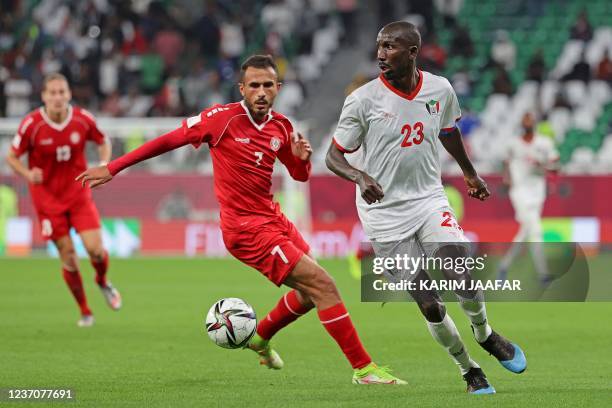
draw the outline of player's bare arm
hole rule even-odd
[[[111,158],[112,152],[112,146],[110,140],[111,139],[106,138],[104,143],[98,146],[99,163],[101,166],[104,165],[108,164]]]
[[[479,200],[484,201],[490,196],[490,192],[486,183],[481,177],[479,177],[468,156],[462,141],[462,137],[459,129],[456,126],[450,133],[440,136],[439,138],[446,151],[456,160],[463,172],[465,181],[468,188],[468,195]]]
[[[357,169],[349,164],[344,155],[345,153],[341,151],[332,143],[329,148],[326,157],[326,164],[329,169],[337,175],[358,185],[360,189],[362,198],[369,204],[382,200],[384,193],[382,187],[370,176],[364,172]]]
[[[43,181],[43,174],[41,169],[36,167],[29,169],[25,166],[13,151],[9,151],[6,159],[9,165],[13,170],[17,174],[21,176],[25,179],[32,184],[41,184]]]

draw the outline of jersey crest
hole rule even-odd
[[[272,150],[276,152],[277,151],[279,150],[281,146],[281,142],[279,138],[273,137],[270,141],[270,146]]]
[[[80,141],[81,137],[79,133],[75,131],[70,134],[70,140],[72,144],[78,144]]]
[[[439,101],[432,99],[425,104],[427,110],[430,115],[435,116],[439,116],[440,112],[440,105]]]

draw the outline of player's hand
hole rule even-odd
[[[369,204],[371,204],[381,200],[385,196],[382,188],[374,179],[364,172],[360,172],[360,176],[357,180],[361,193],[361,197]]]
[[[484,201],[490,196],[490,192],[486,183],[482,178],[477,175],[473,175],[469,176],[465,175],[464,178],[468,188],[468,196]]]
[[[303,137],[299,132],[295,132],[291,134],[291,149],[294,156],[304,161],[309,160],[312,153],[312,149],[310,144],[308,140]]]
[[[35,184],[41,184],[43,181],[43,173],[41,169],[36,167],[33,167],[28,173],[27,178],[30,183]]]
[[[86,183],[89,182],[89,185],[92,189],[97,187],[110,181],[113,177],[110,173],[107,166],[105,165],[87,169],[87,170],[76,177],[75,181],[81,181],[82,187],[85,187]]]

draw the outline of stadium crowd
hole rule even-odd
[[[236,75],[241,59],[248,52],[261,51],[274,55],[290,92],[288,108],[298,105],[304,96],[304,88],[290,63],[297,55],[313,53],[313,39],[317,31],[330,24],[330,17],[336,17],[344,29],[346,40],[352,36],[357,0],[275,0],[271,1],[187,0],[166,1],[74,0],[9,1],[2,1],[0,21],[0,116],[19,117],[38,105],[42,78],[50,72],[62,72],[71,82],[74,102],[101,116],[184,116],[211,104],[237,99]]]

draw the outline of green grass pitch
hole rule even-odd
[[[351,384],[351,370],[335,344],[320,325],[314,312],[279,333],[273,342],[287,365],[279,372],[259,367],[255,354],[247,350],[226,350],[216,347],[203,331],[203,320],[210,305],[220,297],[242,297],[253,305],[262,318],[284,293],[251,269],[233,260],[177,259],[112,259],[110,278],[123,293],[124,307],[119,313],[108,309],[94,284],[92,268],[83,261],[82,271],[89,300],[97,320],[92,329],[76,328],[77,310],[61,277],[56,259],[0,260],[0,261],[0,388],[28,388],[69,387],[75,390],[77,406],[107,407],[234,406],[238,407],[281,406],[408,406],[531,407],[536,406],[609,407],[612,403],[612,323],[612,303],[490,303],[488,307],[490,321],[497,330],[521,344],[528,356],[528,369],[522,376],[509,373],[475,344],[467,321],[455,303],[448,307],[474,359],[481,364],[499,394],[492,396],[468,396],[455,364],[431,338],[415,305],[395,303],[384,305],[359,303],[359,283],[348,275],[345,260],[322,261],[335,278],[362,339],[376,362],[393,367],[394,373],[410,382],[408,386],[359,387]]]

